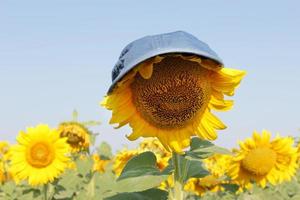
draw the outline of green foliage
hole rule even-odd
[[[166,200],[168,196],[168,192],[163,190],[155,189],[151,189],[144,191],[140,192],[126,193],[119,194],[105,199],[106,200]]]
[[[193,139],[192,137],[190,151],[188,151],[187,150],[186,155],[192,159],[204,159],[216,153],[223,154],[231,154],[231,152],[225,148],[217,146],[210,142],[205,140],[203,140],[197,137],[194,137]]]
[[[158,175],[156,176],[162,175],[156,165],[156,159],[155,155],[151,152],[144,152],[130,159],[124,168],[118,180],[120,180],[131,177],[135,177],[149,175]]]
[[[178,173],[180,182],[184,183],[190,178],[194,178],[192,177],[199,178],[203,177],[209,174],[209,172],[205,169],[201,160],[198,160],[192,159],[188,156],[184,155],[175,155],[178,157],[177,162],[179,162],[178,165],[179,166]],[[175,165],[174,154],[172,160],[170,160],[170,164],[174,170]]]
[[[175,177],[177,181],[184,185],[190,178],[201,178],[209,175],[209,171],[204,167],[202,160],[216,153],[225,154],[232,154],[229,150],[217,146],[210,142],[193,137],[190,150],[181,155],[176,154],[169,160],[169,164],[162,172],[157,166],[157,159],[154,153],[148,151],[135,156],[128,161],[122,171],[121,175],[118,178],[113,171],[112,162],[105,166],[105,172],[101,173],[93,171],[94,160],[89,152],[82,152],[73,157],[73,159],[76,165],[76,169],[67,169],[61,176],[51,183],[46,186],[47,200],[164,200],[168,199],[174,190],[168,182],[168,178],[173,175],[176,169]],[[220,191],[215,193],[209,191],[200,197],[192,193],[185,192],[186,199],[189,200],[284,200],[300,200],[300,172],[293,180],[274,186],[269,185],[263,189],[254,184],[251,190],[237,194],[238,186],[233,184],[222,184],[224,191]],[[34,199],[41,200],[45,200],[45,187],[42,186],[34,187],[29,186],[26,182],[22,182],[17,185],[12,181],[8,181],[0,185],[0,200],[29,200]],[[103,142],[95,149],[100,158],[106,160],[113,160],[114,155],[108,143]],[[166,190],[159,189],[162,183],[167,183]],[[78,114],[75,110],[73,114],[73,119],[77,119]],[[227,180],[226,175],[223,180]]]

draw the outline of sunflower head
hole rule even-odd
[[[271,140],[271,134],[267,131],[264,130],[261,135],[254,131],[253,137],[248,139],[243,142],[240,142],[240,150],[236,150],[234,155],[231,159],[230,167],[228,173],[228,174],[232,179],[235,182],[239,184],[243,187],[250,187],[252,180],[262,187],[265,187],[267,182],[268,182],[274,185],[280,183],[284,181],[289,181],[296,171],[297,167],[297,149],[293,145],[293,139],[289,137],[283,137],[277,136],[275,139]]]
[[[180,152],[190,144],[190,137],[196,135],[204,139],[213,140],[217,138],[216,130],[226,129],[226,127],[216,116],[211,113],[211,110],[218,110],[225,111],[230,109],[234,105],[232,101],[224,99],[224,95],[232,96],[236,87],[238,86],[245,72],[237,70],[222,68],[220,64],[212,60],[194,55],[172,54],[167,54],[151,58],[139,64],[118,82],[112,92],[107,95],[101,104],[112,112],[111,124],[118,124],[118,127],[128,124],[132,127],[132,132],[128,137],[131,141],[141,137],[157,137],[163,145],[169,151],[173,151]]]
[[[44,184],[52,181],[61,174],[68,165],[70,160],[67,154],[69,153],[69,146],[66,142],[66,138],[60,138],[58,133],[55,129],[51,129],[46,125],[39,125],[36,127],[28,128],[26,132],[20,131],[16,141],[19,143],[11,147],[11,166],[10,170],[17,181],[18,180],[28,180],[30,185],[35,185]]]
[[[65,137],[67,138],[67,142],[71,147],[72,152],[78,152],[83,150],[87,150],[90,144],[90,133],[86,127],[80,123],[78,122],[64,122],[59,125],[58,130],[60,137]]]

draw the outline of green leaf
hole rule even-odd
[[[236,193],[238,191],[239,187],[238,185],[234,184],[222,184],[222,187],[226,189],[225,190],[232,193]]]
[[[289,199],[292,200],[299,200],[300,198],[300,194],[298,194],[296,195]]]
[[[167,179],[169,175],[162,175],[158,176],[156,175],[147,175],[145,176],[133,177],[124,179],[117,181],[115,186],[114,186],[113,190],[118,193],[131,192],[136,192],[143,191],[149,189],[154,188],[160,185],[163,181],[167,180]]]
[[[107,200],[167,200],[168,196],[168,192],[163,190],[155,189],[150,189],[142,192],[126,193],[124,193],[118,194],[114,196],[107,198],[104,199]]]
[[[7,195],[12,196],[15,190],[16,186],[14,183],[15,182],[10,181],[8,182],[7,182],[1,186],[1,190]]]
[[[190,178],[194,177],[195,178],[201,178],[206,176],[210,174],[209,173],[203,166],[202,162],[194,160],[186,160],[187,164],[185,164],[189,167],[187,167],[187,171],[185,177],[184,176],[184,181],[186,181]]]
[[[203,140],[197,137],[193,137],[191,140],[190,151],[193,151],[198,149],[210,147],[214,145],[214,144],[206,140]]]
[[[203,166],[203,164],[201,160],[195,160],[185,155],[180,155],[176,154],[178,155],[173,155],[172,161],[169,163],[171,164],[173,169],[175,168],[175,163],[172,163],[176,160],[174,160],[174,156],[177,156],[178,167],[177,179],[178,179],[183,182],[185,182],[190,178],[194,177],[197,178],[201,178],[208,175],[209,173]]]
[[[58,190],[55,195],[55,198],[68,198],[73,196],[74,194],[75,193],[82,188],[85,183],[84,184],[84,179],[78,176],[77,172],[72,170],[68,170],[62,175],[56,187],[56,190]],[[63,188],[59,188],[60,185]]]
[[[205,140],[203,140],[197,137],[193,137],[195,138],[192,138],[190,151],[187,151],[186,154],[188,156],[195,159],[204,159],[217,153],[220,154],[232,154],[230,151],[225,148],[217,146],[210,142]]]
[[[76,163],[78,173],[84,176],[85,176],[91,172],[93,164],[93,161],[91,157],[87,157],[83,159],[80,159],[80,158],[75,161]]]
[[[118,180],[120,180],[131,177],[135,177],[149,175],[160,175],[161,173],[159,170],[156,165],[156,157],[153,153],[148,151],[149,152],[144,152],[136,156],[135,156],[128,161],[121,174]]]

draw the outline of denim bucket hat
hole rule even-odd
[[[178,31],[174,32],[155,35],[147,36],[136,40],[127,45],[122,51],[119,57],[118,61],[115,65],[112,71],[112,83],[109,89],[108,93],[111,93],[113,89],[117,82],[121,80],[127,73],[137,65],[146,60],[155,56],[163,54],[174,53],[183,53],[192,54],[211,59],[221,64],[223,64],[222,60],[219,57],[207,44],[201,41],[194,36],[186,32],[182,31]]]

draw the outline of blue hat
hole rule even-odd
[[[142,62],[152,57],[163,54],[174,53],[185,53],[197,55],[211,59],[223,65],[222,61],[214,51],[205,43],[199,40],[195,37],[187,32],[181,31],[177,31],[175,32],[167,33],[149,36],[144,37],[136,40],[127,45],[122,51],[118,61],[115,65],[112,71],[112,84],[109,89],[108,93],[112,92],[113,89],[117,82],[123,78],[125,74]]]

